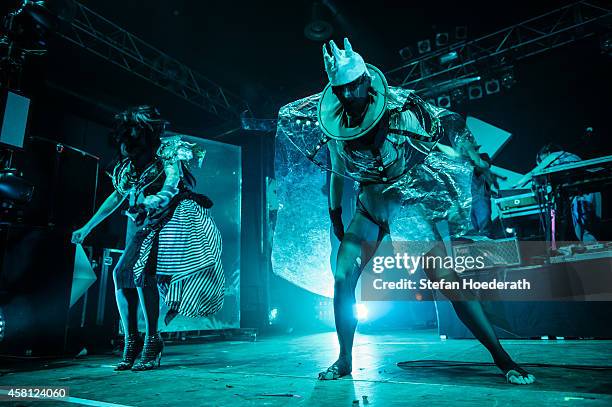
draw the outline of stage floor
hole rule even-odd
[[[440,340],[435,331],[399,331],[378,335],[357,334],[355,351],[354,371],[352,377],[330,382],[316,381],[317,373],[335,360],[337,345],[334,333],[259,338],[257,342],[218,342],[167,346],[160,369],[147,372],[113,372],[112,365],[118,358],[109,356],[89,356],[77,359],[64,359],[37,365],[21,364],[20,370],[1,368],[0,386],[66,386],[70,388],[71,403],[91,405],[163,406],[220,406],[243,405],[291,406],[390,406],[423,405],[432,406],[511,405],[515,406],[570,405],[587,406],[612,405],[612,371],[577,370],[559,367],[564,364],[599,366],[609,365],[612,353],[612,341],[502,341],[509,353],[522,363],[542,363],[560,366],[528,368],[538,379],[534,385],[521,387],[506,384],[495,367],[429,368],[412,368],[398,367],[398,362],[426,359],[474,362],[490,362],[488,354],[475,340]],[[49,401],[42,405],[70,405],[70,403]],[[39,405],[38,402],[19,402],[19,405]]]

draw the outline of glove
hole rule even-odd
[[[343,208],[339,207],[335,209],[329,208],[329,213],[333,229],[333,234],[337,237],[339,241],[342,241],[344,237],[344,226],[342,220],[342,209]]]

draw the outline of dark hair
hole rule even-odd
[[[552,153],[556,152],[563,151],[563,149],[560,145],[553,143],[548,143],[541,148],[537,154],[536,159],[536,163],[539,163],[538,164],[542,161],[543,157]]]
[[[139,105],[141,106],[131,107],[115,116],[113,130],[111,134],[114,141],[118,148],[123,144],[132,145],[137,141],[142,141],[154,151],[156,151],[160,144],[160,138],[164,133],[168,122],[162,119],[157,108],[147,105]]]

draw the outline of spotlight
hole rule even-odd
[[[458,40],[465,40],[467,37],[467,27],[465,26],[457,26],[455,29],[455,38]]]
[[[449,34],[446,32],[440,32],[442,33],[437,33],[435,37],[435,42],[437,47],[441,47],[447,45],[449,41]]]
[[[357,304],[356,305],[356,310],[357,318],[359,321],[363,321],[367,319],[368,314],[368,310],[365,304],[363,303],[359,303]]]
[[[442,108],[450,108],[451,104],[451,101],[450,96],[446,95],[442,95],[437,98],[437,105]]]
[[[500,84],[498,80],[496,79],[490,79],[492,80],[488,80],[485,84],[485,88],[486,92],[488,95],[498,93],[500,90]]]
[[[509,72],[504,73],[501,79],[501,83],[504,88],[506,89],[510,89],[516,82],[514,75],[512,71],[507,71]]]
[[[332,35],[334,31],[332,24],[324,19],[321,3],[317,1],[312,2],[311,18],[304,28],[304,36],[308,39],[314,41],[327,41]]]
[[[399,50],[399,53],[400,57],[404,60],[410,60],[412,57],[412,51],[409,46],[407,46]]]
[[[454,61],[458,59],[458,54],[456,51],[452,51],[439,57],[439,63],[442,64],[446,64]]]
[[[465,100],[465,92],[463,88],[456,88],[451,91],[451,98],[454,100],[458,102],[461,102]]]
[[[278,315],[278,309],[276,308],[272,308],[269,312],[269,323],[271,324],[277,319]]]
[[[483,94],[483,90],[481,86],[479,85],[472,85],[468,87],[468,96],[470,100],[478,99],[482,98]]]
[[[515,229],[510,227],[509,227],[505,228],[505,230],[506,234],[513,235],[515,234]]]
[[[423,41],[418,41],[417,46],[419,54],[423,54],[427,53],[431,51],[431,44],[430,40],[421,40]]]

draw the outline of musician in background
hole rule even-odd
[[[601,219],[601,192],[571,196],[571,211],[574,231],[578,240],[582,242],[592,242],[597,241],[597,229]],[[550,143],[543,146],[536,156],[536,167],[522,178],[514,187],[517,188],[531,187],[531,178],[533,173],[550,167],[582,161],[581,157],[563,150],[558,144]]]

